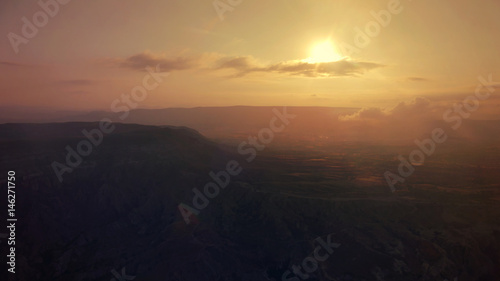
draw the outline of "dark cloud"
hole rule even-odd
[[[445,93],[441,92],[435,93],[430,93],[426,95],[426,98],[432,101],[432,102],[441,103],[451,104],[463,101],[465,99],[469,96],[475,96],[475,87],[470,86],[468,92],[467,90],[453,93]],[[500,92],[500,85],[494,84],[490,86],[496,91],[490,95],[487,100],[490,101],[496,101],[500,100],[500,95],[495,93]],[[488,92],[486,88],[482,88],[480,92],[484,94]]]
[[[197,59],[193,58],[179,57],[171,58],[167,58],[164,56],[155,55],[149,52],[142,52],[144,53],[137,54],[124,59],[121,58],[117,59],[106,59],[105,62],[114,66],[136,70],[140,71],[144,71],[148,67],[153,67],[160,65],[161,72],[167,72],[175,70],[184,70],[188,69],[193,68],[197,65]]]
[[[258,71],[262,71],[262,67],[258,66],[256,62],[250,57],[247,56],[243,57],[223,57],[215,64],[219,64],[214,68],[219,69],[231,69],[236,71],[235,77],[240,77],[252,72]]]

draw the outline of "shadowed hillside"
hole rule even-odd
[[[120,271],[124,266],[128,275],[136,276],[135,280],[282,280],[283,274],[295,264],[300,264],[316,248],[318,238],[337,244],[334,252],[311,273],[309,280],[449,280],[457,276],[462,280],[494,280],[498,274],[500,239],[498,200],[498,187],[474,193],[446,192],[429,186],[415,187],[398,196],[391,194],[383,182],[376,180],[367,185],[363,161],[374,161],[349,152],[350,148],[342,148],[345,154],[323,152],[319,155],[305,150],[285,153],[268,151],[249,164],[230,147],[217,145],[189,129],[116,124],[116,128],[73,172],[65,174],[63,183],[59,182],[50,165],[55,160],[64,161],[64,146],[76,146],[80,130],[95,128],[96,123],[72,123],[33,125],[0,125],[0,144],[5,152],[0,168],[4,174],[7,169],[14,170],[18,176],[17,199],[19,223],[18,234],[18,254],[19,280],[109,280],[113,277],[112,270]],[[193,187],[201,188],[212,180],[208,173],[222,171],[230,160],[237,160],[244,168],[197,217],[191,216],[192,224],[186,225],[177,206],[182,202],[192,206]],[[322,154],[324,161],[317,161]]]

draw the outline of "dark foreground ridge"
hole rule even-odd
[[[62,123],[58,124],[0,124],[0,146],[3,154],[0,168],[2,176],[15,169],[18,183],[16,198],[18,216],[16,266],[18,280],[110,280],[125,272],[128,280],[228,281],[241,280],[363,280],[454,280],[495,280],[499,276],[500,230],[498,202],[478,193],[474,195],[423,189],[399,197],[389,192],[386,187],[365,189],[352,180],[358,174],[347,158],[331,166],[308,166],[315,156],[306,151],[283,157],[270,152],[260,156],[230,183],[191,224],[187,225],[179,213],[178,204],[191,200],[193,187],[201,188],[210,180],[209,171],[222,171],[229,160],[244,161],[234,148],[223,147],[186,128],[115,124],[116,130],[105,137],[98,147],[59,182],[51,166],[53,161],[64,161],[66,145],[74,146],[83,139],[81,130],[96,128],[96,123]],[[308,257],[316,257],[316,268]],[[6,221],[3,210],[0,219]]]

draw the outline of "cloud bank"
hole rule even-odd
[[[301,60],[284,61],[276,63],[262,63],[251,56],[229,56],[218,54],[207,54],[169,57],[165,55],[157,55],[147,51],[125,58],[117,58],[105,59],[104,62],[111,66],[129,69],[133,70],[144,71],[146,67],[151,66],[160,65],[162,70],[166,72],[186,70],[207,70],[215,72],[226,71],[232,71],[232,77],[241,77],[253,73],[271,73],[292,76],[315,77],[328,77],[359,76],[373,69],[383,67],[384,65],[372,62],[363,62],[359,61],[343,60],[331,62],[311,63]]]
[[[395,107],[388,109],[378,108],[374,107],[370,108],[363,108],[356,112],[352,114],[348,115],[339,116],[339,120],[344,121],[356,121],[379,120],[388,120],[392,119],[397,120],[414,119],[419,117],[424,116],[428,117],[433,116],[436,110],[432,105],[429,99],[422,97],[418,97],[413,100],[409,102],[402,102],[398,103]]]
[[[196,67],[198,63],[196,58],[183,57],[179,56],[175,57],[168,57],[164,55],[157,55],[147,51],[125,58],[110,58],[102,60],[104,63],[114,67],[124,68],[134,70],[141,71],[145,71],[146,67],[153,67],[160,64],[162,72],[167,72],[192,69]]]

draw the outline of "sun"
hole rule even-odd
[[[310,56],[306,61],[310,63],[318,63],[333,62],[338,61],[344,59],[344,57],[338,53],[334,45],[329,41],[325,41],[317,44],[312,47],[311,51]]]

